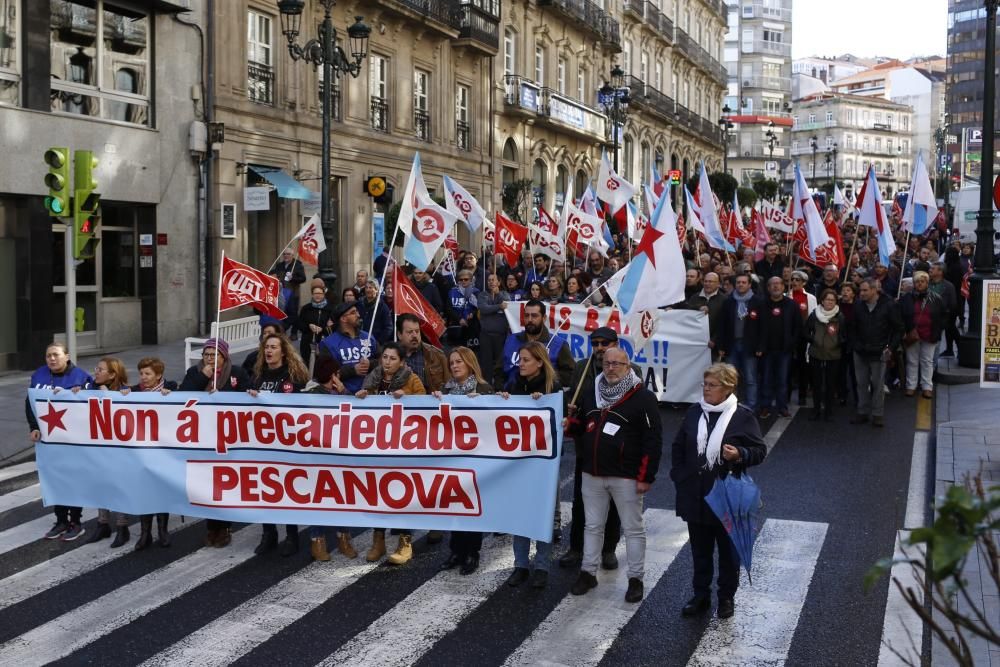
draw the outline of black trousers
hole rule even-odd
[[[714,523],[708,524],[688,522],[689,539],[694,564],[693,587],[695,595],[710,596],[714,571],[713,560],[714,550],[718,549],[719,572],[717,586],[719,599],[733,599],[739,584],[739,560],[731,541],[722,524],[717,519]]]
[[[575,466],[570,536],[570,549],[582,553],[584,545],[585,513],[582,492],[582,460],[577,456]],[[613,500],[610,500],[607,520],[605,526],[602,553],[614,552],[621,535],[621,522]]]
[[[817,360],[809,360],[812,373],[813,399],[814,412],[819,413],[822,409],[828,415],[832,413],[834,403],[835,389],[840,374],[839,367],[842,361],[838,360],[823,361]]]
[[[298,533],[298,525],[290,524],[285,526],[286,538],[293,539],[297,539]],[[277,535],[277,526],[274,524],[263,524],[262,526],[264,535],[269,533]]]
[[[449,547],[452,553],[462,558],[479,553],[482,545],[483,534],[479,532],[456,531],[452,531],[449,542]]]
[[[55,505],[53,510],[57,523],[71,523],[79,525],[81,523],[82,507],[75,507],[60,505]]]
[[[857,385],[853,360],[853,352],[846,349],[842,349],[842,358],[838,369],[837,392],[840,399],[847,402],[856,407],[858,402]]]
[[[807,354],[807,349],[808,343],[803,339],[796,344],[796,351],[792,366],[797,380],[799,406],[804,405],[810,385],[810,376],[811,376]]]

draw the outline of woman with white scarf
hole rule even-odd
[[[703,399],[689,409],[673,442],[670,476],[676,487],[676,513],[687,522],[694,566],[693,584],[694,594],[681,611],[684,616],[700,615],[710,609],[714,551],[718,548],[719,572],[717,586],[719,618],[730,618],[734,613],[734,598],[739,582],[739,559],[724,527],[704,499],[717,481],[732,473],[741,473],[748,467],[761,463],[768,452],[753,411],[739,404],[735,394],[739,378],[737,371],[732,365],[720,363],[709,367],[703,374]]]
[[[836,383],[840,375],[840,366],[847,333],[847,328],[844,314],[840,312],[836,293],[831,289],[827,289],[822,292],[820,303],[807,319],[804,334],[807,341],[813,391],[813,413],[809,419],[817,422],[821,417],[827,421],[831,421]]]

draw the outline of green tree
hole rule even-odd
[[[531,179],[522,179],[504,185],[502,192],[502,204],[504,212],[512,219],[521,222],[529,220],[530,206],[533,200],[533,183]]]
[[[718,172],[709,174],[709,183],[712,190],[721,203],[727,203],[732,202],[734,194],[737,190],[738,186],[738,181],[731,175],[727,173]],[[688,187],[693,195],[699,183],[699,178],[697,175],[688,180]]]
[[[751,188],[740,187],[737,192],[737,196],[742,207],[753,207],[758,199],[758,196],[755,190]]]
[[[879,579],[888,575],[907,603],[960,665],[972,667],[973,661],[967,638],[973,636],[981,638],[993,647],[1000,647],[1000,628],[995,617],[980,611],[977,602],[971,598],[963,572],[968,559],[979,560],[979,569],[991,578],[995,587],[1000,587],[1000,546],[997,541],[997,533],[1000,529],[1000,484],[985,490],[981,474],[972,478],[966,477],[963,484],[951,486],[935,503],[936,519],[932,525],[915,529],[910,534],[903,549],[903,557],[881,559],[867,574],[864,581],[865,590],[869,592]],[[917,586],[907,586],[890,574],[893,564],[904,564],[911,567]],[[906,664],[915,664],[904,655],[901,647],[889,647]],[[918,657],[922,647],[908,647]]]
[[[772,179],[766,179],[758,178],[752,182],[752,187],[759,199],[773,200],[777,197],[779,190],[779,183]]]

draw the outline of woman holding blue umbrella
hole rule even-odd
[[[763,461],[768,451],[752,410],[738,404],[736,393],[739,378],[737,370],[731,364],[717,363],[706,369],[703,375],[703,398],[689,409],[673,442],[670,476],[676,487],[676,512],[688,525],[694,568],[693,583],[694,595],[682,609],[683,616],[696,616],[708,611],[711,605],[711,591],[714,551],[718,549],[719,571],[717,586],[719,618],[728,618],[734,615],[734,598],[739,582],[739,558],[726,529],[705,500],[717,481]]]

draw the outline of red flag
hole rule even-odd
[[[676,222],[676,226],[679,244],[683,248],[687,240],[687,233],[686,224],[682,216],[678,216]],[[648,220],[645,225],[648,226]],[[645,231],[645,227],[644,225],[643,231]]]
[[[834,218],[829,210],[823,223],[830,239],[827,243],[817,248],[816,257],[812,257],[809,252],[809,244],[805,242],[804,222],[799,221],[799,229],[802,229],[800,242],[799,257],[805,261],[821,268],[833,264],[842,269],[846,264],[846,257],[844,253],[841,234]],[[799,239],[798,229],[795,237]]]
[[[512,267],[516,265],[520,257],[521,251],[528,234],[528,228],[513,222],[497,211],[496,216],[496,253],[504,256],[508,265]]]
[[[963,275],[962,284],[961,282],[960,292],[963,298],[967,300],[970,298],[970,289],[969,280],[973,273],[973,261],[970,259],[968,271]]]
[[[751,212],[752,225],[755,237],[755,260],[759,261],[764,258],[766,245],[772,242],[763,218],[755,207]]]
[[[443,245],[447,252],[451,252],[453,257],[457,257],[461,251],[460,245],[455,237],[450,235],[445,238]]]
[[[431,344],[439,348],[441,347],[440,336],[444,333],[446,326],[441,316],[412,284],[397,264],[393,263],[392,283],[393,287],[393,304],[394,316],[409,312],[419,318],[421,323],[421,331]]]
[[[558,235],[558,224],[546,210],[541,205],[538,208],[539,219],[537,224],[542,230],[554,235]]]
[[[221,281],[219,287],[219,312],[225,311],[247,305],[251,306],[269,316],[282,320],[286,318],[286,314],[278,307],[280,284],[277,278],[230,259],[223,255]]]

